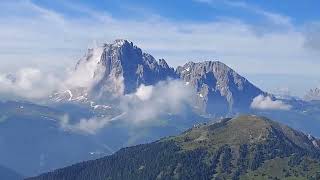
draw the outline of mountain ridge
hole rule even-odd
[[[305,93],[304,100],[309,101],[320,101],[320,88],[313,88],[315,89],[310,89],[306,94]]]
[[[320,177],[320,150],[306,135],[300,132],[263,117],[247,115],[234,118],[223,119],[215,123],[197,125],[178,136],[168,137],[152,143],[122,149],[113,155],[105,157],[101,159],[81,163],[36,177],[31,179],[35,180],[50,179],[63,179],[67,180],[75,179],[79,180],[86,179],[94,180],[107,179],[217,179],[267,179],[288,179],[292,178],[309,179],[316,179]]]
[[[253,99],[257,96],[261,94],[266,94],[232,69],[223,63],[219,61],[205,61],[197,63],[193,62],[188,62],[183,66],[179,66],[176,71],[179,75],[185,82],[194,86],[199,94],[200,98],[203,102],[202,103],[208,113],[214,113],[218,111],[222,111],[222,114],[226,114],[235,110],[236,112],[242,110],[246,112],[246,108],[249,107]]]
[[[151,55],[142,51],[142,50],[131,42],[122,39],[118,39],[111,43],[106,43],[101,47],[94,49],[89,49],[86,55],[78,61],[73,74],[76,78],[71,78],[72,82],[81,81],[86,82],[80,87],[67,90],[62,93],[55,94],[52,99],[56,101],[71,101],[91,103],[91,100],[98,105],[122,95],[133,93],[142,85],[154,85],[161,81],[165,81],[169,79],[176,79],[184,81],[186,85],[192,86],[196,91],[198,95],[196,99],[197,105],[201,108],[203,112],[219,116],[238,111],[243,110],[247,111],[253,98],[261,94],[266,94],[225,64],[219,61],[189,62],[182,66],[175,68],[170,67],[164,59],[157,60]]]

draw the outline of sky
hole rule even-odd
[[[320,10],[320,1],[314,0],[305,1],[295,0],[257,0],[253,1],[206,0],[97,0],[0,0],[0,73],[14,73],[23,68],[36,68],[42,71],[62,76],[64,71],[72,68],[75,64],[85,53],[87,48],[107,42],[112,42],[116,39],[126,39],[132,42],[157,59],[164,58],[170,65],[175,67],[190,61],[218,60],[223,62],[264,90],[276,93],[280,92],[292,95],[303,96],[308,89],[320,86]]]

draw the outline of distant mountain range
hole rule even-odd
[[[114,179],[215,179],[320,179],[320,141],[317,139],[278,123],[262,117],[254,116],[241,116],[233,119],[223,119],[218,123],[197,125],[178,136],[165,138],[153,143],[122,149],[113,155],[100,159],[77,164],[32,178],[29,180],[46,180],[50,179],[55,180],[61,179],[68,180],[91,180]]]
[[[315,89],[310,89],[304,97],[305,100],[310,101],[320,101],[320,89],[318,88],[313,88]]]
[[[266,94],[232,69],[221,62],[217,61],[208,61],[196,63],[190,62],[182,66],[179,66],[176,70],[168,65],[164,59],[157,60],[151,55],[144,52],[132,43],[126,40],[117,40],[110,44],[105,44],[101,47],[89,49],[87,53],[77,64],[74,71],[72,81],[83,81],[83,83],[74,82],[78,85],[62,93],[55,94],[52,99],[59,102],[64,101],[92,102],[106,104],[110,103],[111,99],[121,95],[133,93],[138,89],[140,85],[154,85],[161,81],[169,79],[179,79],[185,82],[185,84],[193,87],[197,93],[197,105],[204,112],[216,115],[224,115],[228,113],[236,112],[247,111],[253,98],[261,94]]]
[[[72,72],[66,79],[64,83],[68,88],[56,92],[49,97],[48,103],[13,101],[0,102],[0,154],[1,164],[25,176],[34,176],[38,174],[86,160],[95,159],[112,154],[121,148],[154,141],[162,137],[176,135],[197,124],[212,121],[218,118],[233,117],[238,114],[255,114],[271,118],[291,126],[304,132],[319,136],[320,114],[320,103],[316,101],[305,101],[292,98],[279,98],[264,92],[226,65],[218,61],[190,62],[176,68],[171,68],[164,59],[157,60],[127,40],[117,40],[112,43],[108,43],[96,48],[89,49],[85,56],[79,60]],[[256,102],[264,107],[270,102],[272,106],[287,105],[286,110],[271,109],[251,109],[251,103],[259,94],[265,102]],[[145,119],[141,121],[141,114]],[[167,85],[174,84],[173,88]],[[14,80],[14,77],[7,77]]]

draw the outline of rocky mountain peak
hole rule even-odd
[[[121,39],[116,39],[113,44],[116,45],[123,46],[121,45],[128,44],[132,44],[132,42],[127,41],[129,40]]]
[[[241,76],[232,69],[223,63],[219,61],[205,61],[200,63],[189,62],[182,66],[178,67],[176,71],[180,78],[187,82],[186,84],[194,86],[199,94],[198,94],[208,112],[218,112],[222,111],[222,115],[228,113],[227,111],[232,112],[234,108],[238,109],[244,107],[248,107],[251,102],[253,98],[260,94],[264,93],[258,88],[251,84],[248,80]]]
[[[127,40],[116,40],[113,44],[105,46],[104,50],[102,54],[101,61],[106,70],[104,76],[103,80],[100,85],[106,84],[105,80],[110,79],[119,79],[123,80],[123,93],[125,94],[134,92],[141,84],[149,85],[153,85],[161,80],[165,80],[170,77],[174,75],[174,70],[168,66],[164,60],[158,61],[151,55],[142,51],[139,47],[135,46],[132,42],[128,42]]]
[[[304,97],[304,99],[308,101],[311,101],[316,100],[314,101],[320,100],[320,88],[313,88],[315,89],[310,89]]]
[[[215,85],[216,88],[222,90],[224,95],[226,93],[224,87],[232,80],[234,81],[236,85],[239,90],[243,89],[243,85],[247,80],[243,78],[239,75],[233,70],[229,67],[223,63],[218,61],[206,61],[197,63],[191,62],[189,62],[182,67],[178,67],[177,70],[178,74],[188,81],[188,79],[193,80],[200,79],[203,81],[210,80],[211,82],[212,83],[207,85],[211,86]],[[211,78],[215,78],[214,79],[210,79]],[[202,87],[198,87],[196,88],[200,88]]]
[[[164,59],[158,61],[151,55],[142,51],[142,50],[131,42],[122,39],[118,39],[111,43],[106,43],[99,47],[88,49],[88,50],[84,57],[79,60],[75,68],[71,82],[81,82],[81,84],[77,84],[76,89],[87,89],[86,94],[91,94],[92,97],[105,98],[110,98],[110,96],[117,96],[134,92],[141,84],[148,85],[153,85],[160,81],[170,78],[175,78],[176,76],[173,68],[170,68]],[[72,90],[66,96],[77,90]]]

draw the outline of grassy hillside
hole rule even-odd
[[[262,117],[252,116],[241,116],[233,119],[224,119],[217,123],[198,125],[178,136],[166,138],[156,142],[123,149],[111,156],[96,160],[78,164],[36,177],[29,179],[36,180],[76,180],[129,179],[320,179],[320,154],[318,141],[307,136],[302,133]]]

